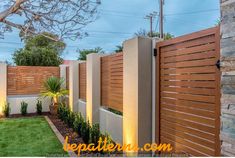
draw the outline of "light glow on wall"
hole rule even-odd
[[[0,77],[1,75],[0,80],[0,115],[4,114],[3,113],[3,109],[4,105],[7,100],[7,65],[4,63],[0,63]]]

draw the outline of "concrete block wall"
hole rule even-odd
[[[220,134],[221,142],[221,155],[228,156],[235,156],[235,0],[221,0],[221,130]]]

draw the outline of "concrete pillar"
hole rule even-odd
[[[0,115],[3,115],[3,111],[5,103],[7,100],[7,64],[3,63],[0,63]]]
[[[69,105],[71,110],[75,112],[79,111],[78,110],[79,91],[79,83],[78,78],[79,80],[79,74],[78,70],[80,61],[71,61],[69,65]]]
[[[98,123],[99,123],[99,109],[101,101],[100,97],[100,59],[102,55],[101,54],[93,53],[88,55],[87,56],[87,87],[86,89],[87,97],[86,114],[87,118],[91,124]]]
[[[235,156],[235,24],[234,20],[235,0],[221,0],[221,42],[221,69],[222,73],[221,80],[221,94],[222,92],[221,99],[221,129],[220,136],[222,144],[221,145],[221,154],[225,156]]]
[[[60,68],[60,78],[64,80],[64,84],[63,82],[62,88],[65,89],[66,87],[66,69],[67,65],[61,65],[59,66]]]
[[[152,41],[150,38],[138,37],[135,38],[131,39],[124,42],[124,49],[123,54],[124,52],[123,61],[124,72],[123,89],[123,143],[126,144],[136,145],[140,147],[147,143],[152,143]]]
[[[155,143],[156,141],[156,135],[155,137],[156,130],[155,132],[156,128],[156,98],[157,100],[156,95],[156,56],[154,55],[154,51],[156,48],[156,43],[162,41],[162,39],[157,38],[153,38],[152,41],[152,143]]]

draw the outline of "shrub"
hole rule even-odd
[[[45,91],[44,91],[40,94],[44,97],[48,97],[52,99],[52,104],[54,105],[58,105],[60,98],[63,97],[68,94],[68,90],[62,88],[62,86],[64,82],[64,80],[60,78],[52,76],[53,77],[48,78],[45,82],[44,80],[44,85]]]
[[[103,134],[105,135],[101,135],[103,141],[104,141],[106,137],[106,149],[109,145],[110,144],[115,144],[112,139],[110,135],[107,133]],[[101,153],[106,154],[110,154],[110,151],[106,151],[102,150]],[[102,141],[101,146],[104,146],[104,142],[103,143]]]
[[[75,120],[75,113],[71,111],[68,112],[67,123],[70,128],[74,128],[73,125],[73,124]]]
[[[110,108],[107,109],[107,110],[115,114],[120,115],[121,115],[122,117],[123,113],[117,110]]]
[[[62,116],[62,120],[66,123],[68,123],[68,121],[69,117],[68,119],[69,111],[70,111],[69,108],[68,109],[65,105],[63,108]]]
[[[94,143],[96,147],[98,145],[99,137],[101,136],[99,128],[99,124],[94,124],[91,129],[91,143]]]
[[[81,129],[82,125],[85,121],[81,114],[82,113],[79,113],[75,115],[75,120],[73,124],[73,125],[75,132],[77,132],[81,137]]]
[[[90,139],[90,131],[91,129],[89,121],[87,122],[83,122],[81,128],[81,136],[83,139],[84,143],[88,144]]]
[[[27,109],[28,105],[26,102],[22,101],[21,104],[21,113],[24,117],[27,113]]]
[[[58,116],[61,120],[62,119],[63,107],[64,105],[63,104],[59,104],[57,111]]]
[[[38,100],[37,101],[36,107],[37,113],[37,114],[41,115],[42,113],[42,101]]]
[[[3,112],[5,116],[5,117],[9,117],[10,113],[10,104],[9,103],[5,103],[4,107]]]

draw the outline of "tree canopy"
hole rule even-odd
[[[134,36],[139,36],[150,37],[150,32],[149,32],[144,29],[141,29],[135,33]],[[174,38],[174,35],[173,35],[169,33],[164,33],[164,40],[168,40],[169,39]],[[160,37],[160,33],[158,32],[153,32],[152,37]]]
[[[83,28],[97,18],[97,7],[101,4],[100,0],[38,0],[1,0],[0,13],[0,37],[4,37],[4,32],[11,32],[15,28],[20,30],[24,36],[41,34],[44,32],[50,32],[54,34],[58,35],[56,39],[52,39],[57,41],[64,38],[75,39],[80,38],[87,33],[82,32],[82,27]],[[50,35],[46,37],[51,38]],[[45,34],[42,35],[46,36]]]
[[[103,53],[105,52],[101,49],[103,48],[97,47],[93,49],[86,49],[78,50],[79,55],[78,60],[86,60],[86,56],[89,54],[94,53]]]
[[[49,33],[43,33],[43,35],[38,35],[30,37],[24,39],[25,44],[24,48],[22,48],[14,52],[13,56],[13,60],[16,65],[21,66],[59,66],[63,61],[64,60],[60,57],[62,53],[65,48],[65,43],[61,41],[54,41],[44,36],[47,36],[53,38],[58,38],[54,35]]]
[[[115,52],[118,53],[118,52],[122,52],[123,50],[123,46],[121,45],[117,45],[116,48]]]

